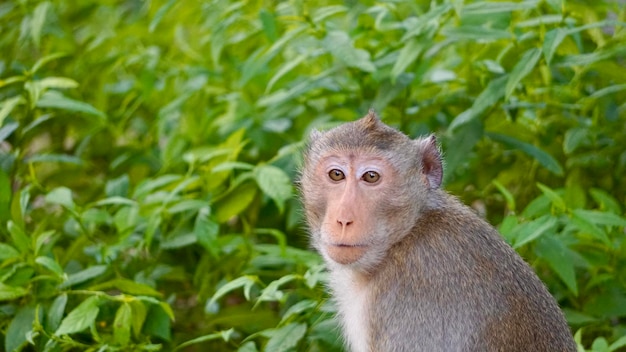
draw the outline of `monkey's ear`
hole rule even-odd
[[[433,189],[438,188],[441,186],[443,174],[443,169],[440,150],[439,149],[436,138],[433,134],[427,137],[417,140],[422,161],[422,170],[428,183],[429,188]]]

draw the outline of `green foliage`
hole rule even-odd
[[[0,206],[0,340],[5,350],[78,351],[234,350],[245,351],[337,351],[342,349],[332,317],[334,309],[323,289],[325,273],[319,257],[308,250],[294,183],[302,142],[310,129],[356,119],[374,106],[387,122],[414,136],[436,131],[446,152],[446,187],[498,225],[504,237],[532,264],[565,311],[582,351],[616,351],[626,346],[626,243],[625,239],[626,163],[626,11],[621,1],[451,1],[323,2],[167,1],[48,2],[8,0],[0,3]]]

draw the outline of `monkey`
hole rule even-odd
[[[435,135],[413,139],[382,122],[371,109],[367,115],[324,132],[312,131],[305,147],[299,178],[301,198],[312,247],[320,253],[328,269],[328,286],[336,306],[342,333],[347,348],[354,352],[455,351],[576,351],[577,347],[558,304],[531,268],[504,240],[497,230],[454,197],[441,188],[443,174],[442,157]]]

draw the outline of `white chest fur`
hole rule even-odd
[[[353,352],[369,352],[370,324],[368,314],[368,298],[369,294],[366,282],[358,277],[352,270],[343,269],[333,270],[330,275],[331,287],[337,306],[340,320],[342,327],[343,335],[349,347],[349,350]]]

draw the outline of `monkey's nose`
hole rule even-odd
[[[353,221],[352,220],[348,220],[338,219],[337,222],[342,226],[347,226],[353,223]]]

